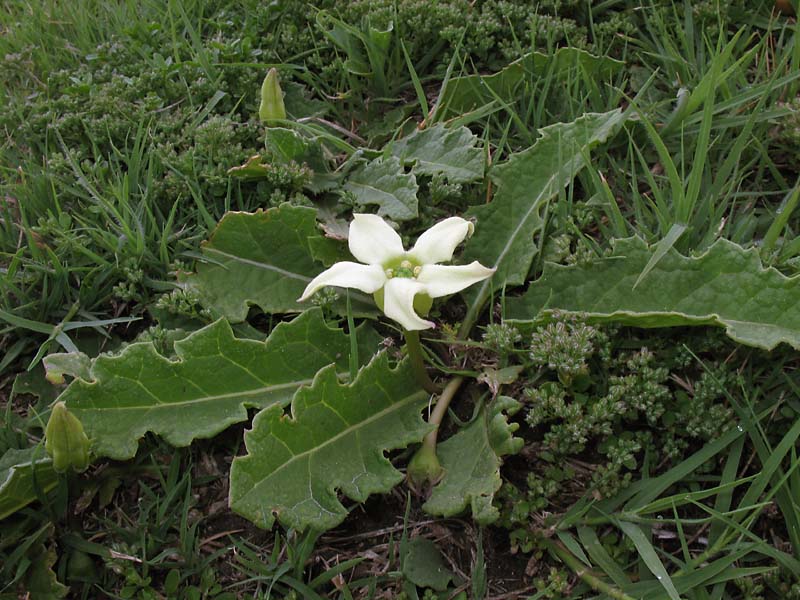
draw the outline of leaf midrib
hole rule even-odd
[[[266,476],[260,479],[253,485],[251,489],[242,495],[236,503],[242,502],[251,494],[256,492],[263,484],[294,463],[299,460],[322,449],[358,429],[365,427],[371,423],[396,410],[425,397],[429,394],[423,390],[418,391],[403,398],[391,404],[387,407],[379,412],[346,428],[332,437],[318,445],[298,454],[293,454],[291,458],[282,464]],[[279,441],[288,449],[284,441],[270,432],[270,436]],[[308,498],[314,498],[313,492]],[[338,413],[333,407],[329,407],[333,410]],[[386,450],[386,448],[381,448],[381,451]]]
[[[217,254],[236,262],[253,266],[280,274],[288,277],[306,282],[310,282],[312,278],[294,272],[288,271],[277,266],[239,256],[220,250],[216,248],[206,247],[204,251],[211,254]]]
[[[144,410],[149,412],[157,409],[164,408],[171,409],[177,407],[186,406],[199,403],[239,397],[255,394],[281,390],[304,385],[309,385],[313,382],[313,378],[307,378],[290,382],[245,390],[224,394],[213,395],[176,402],[160,402],[156,404],[128,406],[106,407],[98,407],[92,406],[91,409],[84,407],[69,407],[74,411],[84,410],[103,411]],[[342,372],[335,375],[340,379],[349,375],[349,373]],[[150,393],[152,397],[158,398],[151,393]]]

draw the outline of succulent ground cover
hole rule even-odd
[[[0,598],[147,598],[800,599],[800,408],[797,352],[800,348],[800,187],[800,42],[792,2],[476,1],[214,2],[12,2],[0,8],[0,408]]]

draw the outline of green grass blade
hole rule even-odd
[[[682,223],[674,223],[670,228],[666,236],[657,243],[653,254],[648,261],[632,287],[635,289],[639,284],[658,263],[674,245],[686,230],[687,226]]]
[[[619,587],[623,589],[630,585],[631,581],[608,553],[603,545],[600,541],[594,529],[587,526],[578,526],[577,533],[579,538],[589,556],[600,569]]]
[[[631,540],[634,544],[641,558],[647,567],[661,584],[667,592],[671,600],[681,600],[677,590],[653,546],[639,526],[625,521],[617,521],[617,525]]]

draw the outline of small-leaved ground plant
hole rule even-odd
[[[798,201],[800,46],[790,3],[756,2],[465,2],[227,2],[80,2],[10,2],[0,10],[0,51],[6,75],[0,87],[0,500],[0,597],[239,598],[743,598],[800,598],[800,407],[796,352],[800,349]]]

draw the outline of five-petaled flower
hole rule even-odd
[[[400,236],[379,216],[368,214],[355,214],[350,226],[348,243],[351,254],[363,264],[347,261],[337,263],[317,276],[309,283],[299,301],[305,301],[324,286],[353,288],[375,295],[376,302],[386,315],[399,323],[407,330],[420,330],[435,327],[432,322],[422,319],[416,312],[427,313],[434,298],[450,295],[491,276],[495,270],[485,267],[476,261],[462,266],[444,266],[437,263],[451,260],[454,250],[473,230],[473,224],[459,217],[450,217],[436,224],[420,236],[411,250],[405,252]]]

